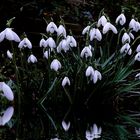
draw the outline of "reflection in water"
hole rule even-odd
[[[45,105],[46,112],[44,114],[44,110],[39,106],[35,103],[31,104],[24,104],[20,106],[21,110],[20,111],[21,113],[19,118],[15,116],[18,116],[18,108],[15,108],[15,112],[13,107],[11,106],[1,113],[1,123],[3,131],[1,133],[4,132],[6,136],[6,138],[2,137],[0,133],[0,139],[4,140],[16,140],[16,138],[19,140],[87,140],[101,139],[106,140],[118,140],[119,135],[123,138],[127,140],[126,134],[125,131],[126,126],[120,118],[111,113],[113,112],[108,108],[110,107],[105,105],[101,106],[95,104],[93,108],[87,108],[83,106],[78,106],[80,107],[76,108],[72,106],[66,106],[62,105],[49,108],[50,107]],[[129,126],[129,129],[133,131],[134,129],[133,135],[136,131],[138,137],[139,135],[139,129],[134,127],[133,128]],[[12,128],[9,128],[9,126],[4,124],[8,124],[13,115],[13,113],[15,114],[12,120],[13,126]],[[97,105],[99,110],[95,110]],[[136,138],[132,138],[132,140],[137,138],[135,137]],[[18,129],[17,131],[17,127],[18,125]],[[54,124],[51,123],[53,122]],[[9,137],[7,136],[10,135]]]
[[[7,123],[9,122],[12,117],[14,112],[14,108],[12,106],[8,107],[5,111],[2,112],[2,116],[0,118],[0,125],[3,126]]]

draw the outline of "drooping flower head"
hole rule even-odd
[[[27,62],[30,63],[36,63],[37,61],[37,59],[32,53],[28,58]]]
[[[55,23],[53,22],[51,22],[47,25],[46,30],[46,31],[52,33],[57,32],[57,27]]]
[[[124,14],[122,12],[116,19],[116,24],[120,23],[118,24],[123,25],[126,23],[126,18]]]
[[[20,39],[18,35],[13,31],[12,30],[11,28],[6,28],[5,30],[0,33],[0,42],[1,42],[5,39],[9,40],[10,41],[20,42]]]
[[[14,108],[12,106],[8,107],[3,113],[3,116],[0,117],[0,127],[2,125],[3,126],[8,122],[9,122],[12,117],[14,112]]]
[[[59,71],[57,70],[62,68],[60,67],[62,67],[60,62],[56,59],[54,59],[51,63],[50,68],[54,70],[55,71]]]
[[[4,82],[0,82],[0,92],[1,90],[3,92],[2,96],[6,97],[9,101],[13,101],[14,100],[14,96],[13,92],[9,86]]]
[[[32,44],[28,38],[26,37],[19,43],[18,48],[22,49],[20,48],[26,48],[26,47],[30,49],[32,49]]]

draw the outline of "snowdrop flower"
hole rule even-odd
[[[130,35],[129,37],[128,33],[124,33],[122,37],[122,44],[123,44],[127,43],[125,42],[130,43]]]
[[[139,73],[135,75],[135,79],[136,79],[140,80],[140,73]]]
[[[46,42],[44,38],[43,37],[40,41],[39,46],[42,47],[47,47],[45,46]]]
[[[8,49],[7,51],[7,57],[10,59],[14,58],[13,57],[13,53],[11,53]]]
[[[134,60],[137,61],[135,60],[140,61],[140,52],[138,52],[135,56]]]
[[[68,43],[70,47],[77,47],[77,43],[74,37],[69,35],[68,35],[66,39],[67,43],[67,45]]]
[[[52,33],[54,33],[56,31],[57,33],[57,27],[55,23],[54,22],[50,22],[47,26],[46,31]]]
[[[66,39],[66,30],[63,25],[59,25],[58,29],[57,30],[57,36],[63,35]]]
[[[82,51],[81,52],[80,56],[83,58],[84,57],[89,58],[87,57],[92,57],[92,53],[90,48],[88,47],[84,47]]]
[[[118,24],[123,25],[126,23],[126,18],[124,14],[123,13],[119,15],[116,19],[116,24],[120,23]]]
[[[27,48],[32,49],[32,45],[30,41],[26,36],[20,43],[19,42],[18,48],[22,49],[20,48],[24,48],[29,47]]]
[[[70,45],[69,47],[68,43],[66,39],[63,39],[63,41],[62,39],[57,47],[57,51],[59,54],[62,50],[66,53],[70,48]]]
[[[6,28],[5,30],[0,33],[0,41],[1,43],[4,39],[5,38],[10,41],[20,42],[20,39],[18,35],[13,31],[12,30],[11,28]]]
[[[88,68],[86,70],[86,77],[90,77],[90,80],[93,81],[94,84],[99,80],[97,79],[101,80],[102,78],[102,76],[100,72],[96,70],[94,70],[92,66],[88,66]]]
[[[83,35],[89,32],[90,26],[88,26],[84,28],[82,32],[82,36]]]
[[[115,34],[119,33],[118,32],[115,26],[112,24],[108,22],[104,25],[103,30],[103,34],[106,34],[109,30],[113,30],[111,31]]]
[[[62,121],[62,126],[65,131],[68,131],[70,127],[70,122],[66,123],[65,121]]]
[[[140,52],[140,44],[139,44],[136,49],[136,52]]]
[[[9,123],[9,121],[12,117],[14,112],[14,108],[11,106],[12,107],[8,107],[3,113],[3,116],[0,117],[0,125],[4,126],[8,121]]]
[[[128,42],[127,44],[126,42],[125,46],[124,44],[120,50],[121,55],[122,53],[130,55],[132,54],[132,50]]]
[[[129,29],[131,29],[136,32],[138,32],[140,29],[140,23],[133,18],[132,18],[129,24]]]
[[[85,73],[87,78],[88,77],[90,76],[92,80],[93,73],[94,75],[94,70],[92,66],[88,66],[87,70],[86,68],[86,73]]]
[[[101,25],[104,26],[105,26],[105,25],[107,22],[107,20],[105,16],[104,15],[100,17],[98,21],[97,26],[100,27]]]
[[[45,51],[44,54],[44,58],[48,59],[50,55],[50,51],[48,50],[49,51]]]
[[[65,87],[67,85],[71,86],[70,85],[70,81],[68,77],[64,77],[64,79],[62,81],[62,86]]]
[[[98,39],[96,40],[101,41],[102,37],[102,35],[99,29],[95,28],[92,28],[90,31],[89,35],[90,37],[90,41],[94,40],[92,39]]]
[[[28,58],[27,62],[30,63],[36,63],[37,61],[37,59],[32,53]]]
[[[87,140],[91,140],[96,139],[101,137],[101,130],[102,132],[101,127],[99,129],[95,123],[93,126],[93,127],[90,128],[90,130],[86,130],[86,138]]]
[[[99,80],[97,79],[101,80],[102,78],[102,77],[101,73],[97,70],[95,70],[93,75],[92,76],[92,80],[94,84]]]
[[[45,45],[45,47],[49,46],[51,49],[56,48],[56,44],[53,38],[51,37],[50,37],[46,40]]]
[[[60,70],[62,66],[60,62],[56,59],[54,59],[51,63],[50,68],[54,70],[54,71],[58,71],[59,68]]]
[[[2,96],[6,97],[9,101],[13,101],[14,100],[14,96],[13,92],[9,86],[4,82],[0,82],[0,92],[1,90],[3,92]]]

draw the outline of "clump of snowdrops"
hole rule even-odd
[[[115,107],[118,99],[122,97],[126,97],[130,95],[136,95],[139,93],[140,77],[139,69],[137,67],[140,60],[140,38],[138,35],[140,28],[140,24],[134,16],[130,19],[126,19],[124,11],[117,17],[115,22],[111,21],[107,15],[102,11],[97,20],[89,23],[81,32],[82,39],[82,43],[73,35],[72,31],[67,31],[63,20],[61,19],[59,26],[52,21],[47,24],[46,33],[41,33],[40,37],[41,37],[38,47],[33,47],[32,42],[25,33],[20,37],[16,34],[10,26],[13,20],[13,19],[7,21],[7,27],[0,34],[0,42],[9,43],[9,49],[1,55],[1,78],[2,82],[12,81],[15,88],[15,94],[18,98],[15,99],[19,104],[23,101],[33,101],[37,102],[46,110],[43,104],[48,103],[56,105],[63,104],[66,108],[70,105],[74,106],[81,105],[91,109],[93,106],[101,104],[109,104]],[[92,135],[92,132],[86,130],[86,139],[90,139],[99,138],[101,133],[101,127],[100,129],[100,134]],[[93,133],[97,128],[95,123]],[[50,118],[55,128],[56,128],[54,122]]]

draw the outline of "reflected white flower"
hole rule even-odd
[[[119,15],[116,19],[116,24],[120,23],[118,24],[123,25],[126,23],[126,18],[124,14],[123,13]]]
[[[42,47],[47,47],[45,46],[46,42],[44,38],[43,37],[40,41],[39,46]]]
[[[91,140],[96,139],[101,137],[101,134],[102,130],[100,126],[99,129],[95,123],[93,126],[93,127],[90,128],[90,130],[86,130],[86,138],[87,140]]]
[[[84,47],[82,51],[81,52],[80,56],[81,56],[82,58],[87,57],[85,58],[92,57],[92,53],[90,48],[88,47]]]
[[[29,47],[27,48],[32,49],[32,44],[28,38],[26,37],[19,43],[18,48],[24,48]]]
[[[82,32],[82,36],[83,35],[89,32],[90,26],[88,26],[84,28]]]
[[[44,55],[44,58],[48,59],[50,55],[50,51],[48,50],[49,51],[45,51],[43,57]]]
[[[7,51],[7,57],[10,59],[14,58],[13,57],[13,53],[11,53],[8,49]]]
[[[129,37],[128,33],[124,33],[122,37],[122,44],[123,44],[127,43],[125,42],[130,43],[130,35]]]
[[[62,86],[65,87],[67,85],[71,86],[70,85],[70,81],[68,77],[64,77],[64,79],[62,81]]]
[[[96,40],[101,41],[102,37],[102,35],[99,29],[95,28],[92,28],[90,31],[89,35],[90,37],[90,41],[94,40],[92,39],[98,39]]]
[[[54,33],[56,31],[57,33],[57,27],[55,23],[53,22],[51,22],[47,25],[46,30],[47,32]]]
[[[11,28],[6,28],[5,30],[0,33],[0,41],[1,43],[4,39],[5,38],[10,41],[20,42],[20,39],[18,35],[13,31],[12,30]]]
[[[140,52],[138,52],[135,56],[134,60],[137,61],[135,60],[140,61]]]
[[[68,35],[66,39],[67,43],[70,47],[77,47],[77,43],[74,37],[69,35]]]
[[[108,22],[104,25],[103,30],[103,34],[106,34],[109,30],[113,30],[111,31],[115,34],[119,33],[118,32],[115,26],[109,22]]]
[[[36,63],[37,61],[37,59],[32,53],[28,58],[27,62],[30,63]]]
[[[65,121],[62,121],[62,126],[65,131],[68,131],[70,127],[70,122],[66,123]]]
[[[56,59],[54,59],[51,63],[50,68],[54,70],[54,71],[58,71],[59,68],[60,70],[62,66],[60,62]]]
[[[140,52],[140,44],[139,44],[136,49],[136,52]]]
[[[66,30],[63,25],[59,25],[58,29],[57,30],[57,36],[60,36],[61,35],[65,37],[66,39]]]
[[[8,107],[3,113],[3,116],[0,117],[0,125],[4,126],[7,122],[9,122],[12,117],[14,112],[14,108],[11,106],[12,107]]]
[[[0,92],[1,90],[3,92],[2,96],[6,97],[9,101],[13,101],[14,100],[14,96],[13,92],[9,86],[4,82],[0,82]]]
[[[51,37],[50,37],[46,40],[45,45],[45,47],[49,46],[51,49],[56,48],[56,44],[53,38]]]
[[[124,44],[120,50],[120,53],[125,54],[131,55],[132,54],[132,50],[128,42],[127,44],[126,42],[125,46]]]
[[[100,17],[98,21],[97,26],[100,27],[101,25],[104,26],[105,26],[105,25],[107,22],[107,20],[105,16],[104,15]]]

